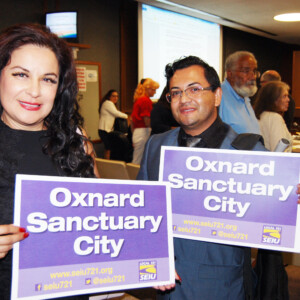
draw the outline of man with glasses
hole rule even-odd
[[[238,133],[251,133],[260,134],[259,125],[252,107],[249,97],[252,97],[257,91],[256,79],[260,77],[260,73],[257,69],[257,61],[252,53],[245,51],[237,51],[227,57],[225,64],[225,80],[222,84],[222,89],[223,93],[222,100],[219,110],[219,114],[222,120],[229,125]]]
[[[151,136],[146,144],[139,174],[137,178],[141,180],[158,180],[160,157],[160,149],[162,145],[173,146],[229,149],[266,150],[258,140],[259,136],[255,134],[250,147],[248,139],[237,139],[238,135],[227,124],[223,123],[218,114],[217,109],[221,102],[222,92],[218,75],[212,67],[197,57],[189,56],[166,66],[166,73],[168,92],[167,99],[171,104],[172,114],[180,126],[164,133]],[[161,286],[156,288],[160,290],[159,299],[185,300],[196,299],[210,300],[231,299],[237,300],[252,299],[253,286],[251,280],[251,264],[250,249],[241,247],[204,242],[186,239],[174,238],[175,265],[176,271],[176,285]]]

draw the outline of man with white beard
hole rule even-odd
[[[222,120],[229,125],[238,133],[251,133],[260,134],[260,129],[249,98],[257,92],[256,79],[261,75],[257,69],[257,62],[254,56],[251,52],[243,51],[237,51],[227,57],[225,64],[225,80],[221,85],[223,93],[221,104],[219,108],[219,114]]]

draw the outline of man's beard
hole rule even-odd
[[[258,88],[257,89],[256,83],[248,85],[244,85],[240,87],[234,85],[234,87],[233,87],[236,92],[243,97],[251,97],[256,93]]]

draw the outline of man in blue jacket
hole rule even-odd
[[[236,134],[229,125],[223,123],[218,114],[217,109],[221,102],[222,92],[218,75],[212,67],[197,57],[189,56],[166,66],[167,85],[170,90],[166,97],[170,102],[173,115],[181,127],[161,134],[151,136],[146,145],[138,179],[145,180],[158,180],[160,153],[161,145],[209,148],[257,150],[265,150],[258,135],[241,136]],[[162,286],[158,287],[161,299],[198,299],[209,300],[232,299],[236,300],[245,299],[252,299],[253,287],[251,283],[251,273],[250,252],[248,248],[197,241],[185,239],[174,238],[174,242],[176,277],[176,285]]]
[[[226,77],[221,87],[223,92],[221,104],[219,108],[219,114],[222,120],[229,125],[238,133],[251,133],[260,134],[259,124],[252,107],[250,97],[254,96],[257,90],[256,79],[260,77],[260,73],[257,69],[257,63],[256,59],[252,53],[247,51],[237,51],[227,57],[225,63],[225,75]]]

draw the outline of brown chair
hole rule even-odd
[[[140,165],[132,163],[127,163],[126,166],[129,177],[131,180],[135,180],[137,176],[140,169]]]
[[[126,164],[124,161],[110,160],[100,158],[96,158],[95,160],[100,176],[100,178],[113,179],[121,179],[128,180],[130,179],[126,168]]]

